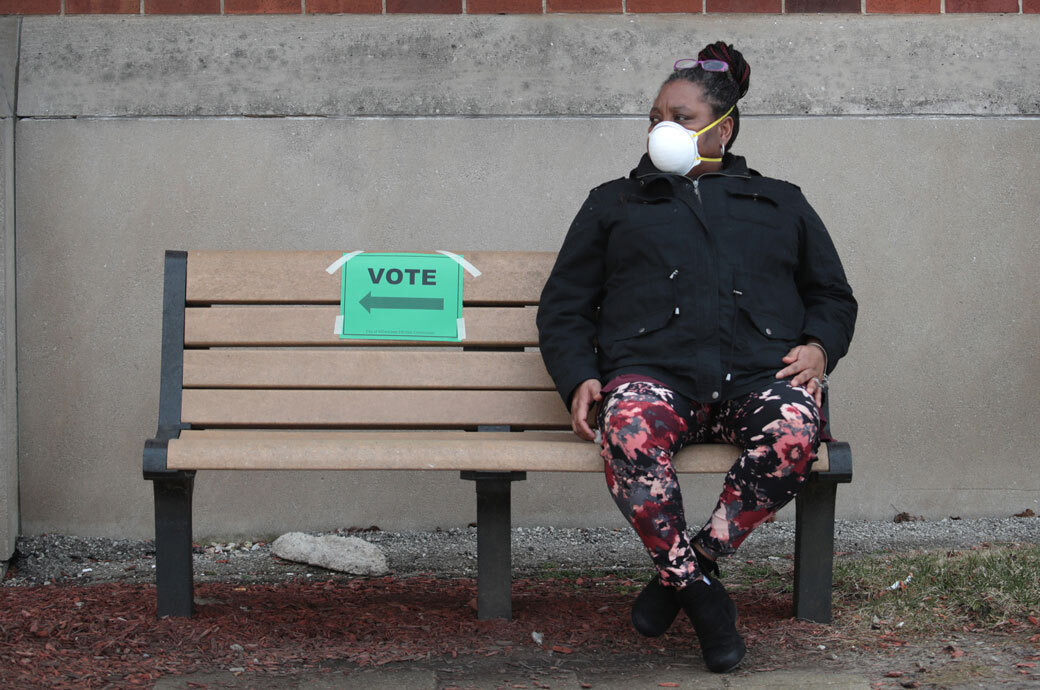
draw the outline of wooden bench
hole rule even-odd
[[[526,472],[603,472],[597,445],[578,440],[569,430],[569,417],[538,354],[535,315],[540,292],[555,259],[553,253],[467,252],[464,256],[484,273],[478,279],[465,275],[464,310],[467,338],[461,343],[342,340],[333,332],[340,298],[340,278],[325,271],[342,252],[168,251],[165,258],[161,377],[158,432],[143,448],[144,479],[153,481],[155,503],[157,615],[189,616],[193,613],[192,490],[198,470],[403,470],[458,471],[476,486],[478,549],[478,617],[511,617],[510,483],[526,478]],[[835,442],[823,447],[809,483],[797,499],[794,587],[795,616],[827,623],[831,616],[834,503],[837,483],[852,481],[849,445]],[[683,448],[675,460],[679,472],[725,473],[738,455],[735,448],[724,444]]]

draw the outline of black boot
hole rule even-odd
[[[716,673],[723,673],[733,670],[740,664],[746,652],[746,647],[735,626],[737,619],[736,608],[720,581],[712,580],[710,585],[700,580],[691,583],[677,592],[677,599],[689,617],[698,636],[704,660],[709,670]]]
[[[681,607],[676,595],[677,589],[661,584],[659,574],[655,574],[635,600],[631,615],[632,624],[639,633],[648,637],[656,637],[664,634],[673,622]],[[700,572],[718,578],[719,568],[716,562],[706,557],[698,551],[694,550]]]
[[[673,587],[669,587],[661,583],[659,574],[655,574],[635,600],[631,614],[631,620],[634,627],[640,634],[649,637],[656,637],[665,633],[676,617],[681,607],[676,596],[678,590]]]

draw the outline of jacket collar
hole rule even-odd
[[[651,179],[668,178],[672,180],[681,176],[670,173],[665,173],[657,169],[653,164],[648,154],[644,153],[636,167],[630,173],[630,179],[642,179],[649,183]],[[758,172],[748,167],[744,157],[730,153],[726,153],[723,159],[723,167],[720,173],[731,176],[743,177],[752,176],[761,176]]]
[[[638,184],[639,191],[634,195],[647,201],[673,196],[682,200],[702,223],[706,223],[703,206],[699,203],[693,203],[685,196],[678,193],[682,186],[689,185],[697,189],[693,180],[684,176],[671,173],[665,173],[656,168],[651,161],[648,154],[644,154],[636,168],[630,174],[630,179]],[[720,172],[709,174],[714,177],[736,178],[743,180],[750,179],[751,175],[758,175],[756,171],[749,170],[743,157],[727,153],[723,159],[723,167]]]

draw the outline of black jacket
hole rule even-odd
[[[811,336],[820,340],[828,354],[828,373],[848,350],[858,308],[829,234],[797,186],[750,171],[742,157],[726,154],[723,171],[703,175],[697,180],[656,170],[646,155],[629,177],[614,180],[592,190],[572,224],[541,296],[537,319],[542,357],[566,404],[579,383],[593,377],[605,382],[623,372],[649,375],[699,403],[730,399],[767,385],[784,365],[780,358]]]

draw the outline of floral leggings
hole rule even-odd
[[[643,381],[624,383],[607,395],[599,415],[606,482],[616,503],[638,534],[666,585],[680,586],[701,577],[692,543],[711,556],[730,555],[754,529],[792,499],[805,482],[819,444],[820,415],[814,400],[804,388],[792,386],[786,379],[759,391],[719,403],[697,403],[662,385]],[[672,463],[673,454],[685,444],[724,441],[744,450],[725,477],[723,490],[712,516],[691,542],[687,534],[681,492]]]

